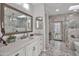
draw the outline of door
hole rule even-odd
[[[36,56],[37,55],[38,43],[37,41],[32,43],[26,47],[26,56]]]
[[[56,40],[62,40],[62,31],[63,27],[62,26],[62,22],[60,21],[56,21],[55,23],[54,21],[53,31],[53,35],[54,35],[53,39]]]

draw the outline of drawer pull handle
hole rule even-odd
[[[18,53],[14,56],[19,56],[19,53]]]

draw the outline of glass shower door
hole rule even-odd
[[[57,40],[62,40],[62,25],[61,24],[63,23],[59,22],[54,22],[54,29],[53,27],[54,33],[54,38],[52,39]]]

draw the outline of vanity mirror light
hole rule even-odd
[[[36,17],[36,19],[35,24],[37,25],[35,25],[36,29],[43,29],[43,17],[39,16],[40,17]]]
[[[4,28],[5,30],[5,34],[16,34],[21,33],[32,32],[33,28],[32,30],[33,25],[32,27],[33,22],[32,18],[34,18],[32,16],[28,14],[13,7],[9,5],[5,4],[1,4],[1,10],[2,8],[1,15],[3,15],[1,19],[1,28]]]

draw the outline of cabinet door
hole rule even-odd
[[[39,43],[41,42],[38,42],[35,46],[35,50],[36,48],[35,52],[35,56],[38,56],[40,52],[40,47]]]
[[[22,49],[12,54],[11,56],[25,56],[25,49]]]
[[[35,47],[34,47],[36,43],[37,42],[33,42],[33,43],[27,46],[26,49],[26,56],[33,56],[35,54],[33,50],[35,50]]]
[[[41,38],[40,40],[40,49],[42,52],[43,48],[43,42]]]
[[[79,52],[75,51],[75,55],[78,56],[79,56]]]
[[[26,46],[26,56],[32,56],[32,46],[30,44],[27,48]]]
[[[41,52],[40,47],[40,41],[38,41],[33,47],[33,56],[38,56],[40,53]]]
[[[42,46],[41,48],[42,45],[40,40],[35,42],[34,42],[26,47],[26,56],[38,56],[41,52]]]
[[[36,44],[37,48],[36,54],[39,55],[41,53],[42,49],[42,44],[41,40]]]
[[[39,42],[37,41],[35,42],[34,42],[26,47],[26,56],[37,56],[38,54],[38,46]]]

